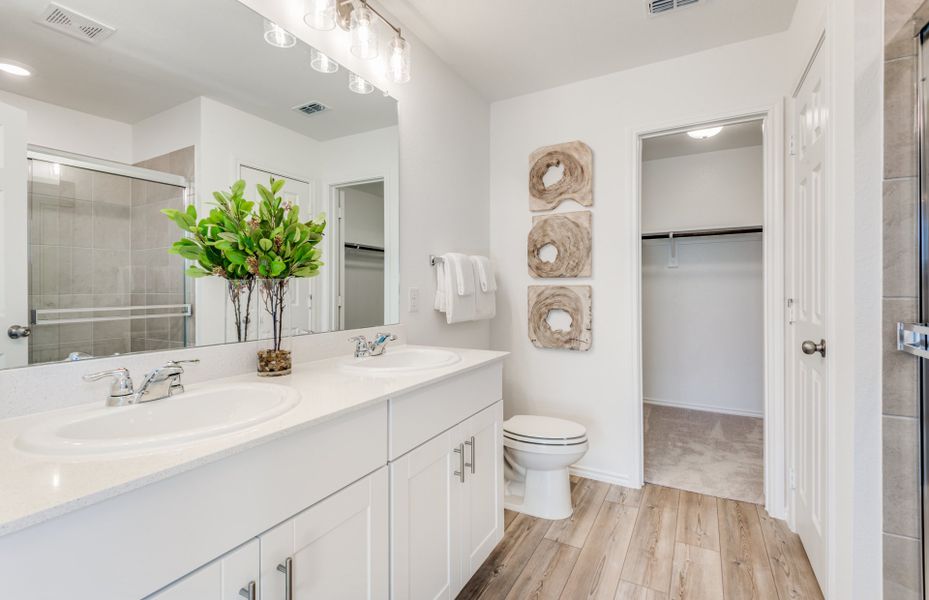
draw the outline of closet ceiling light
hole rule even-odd
[[[18,77],[28,77],[32,75],[31,69],[24,64],[3,59],[0,59],[0,71]]]
[[[306,5],[307,12],[304,17],[305,23],[312,28],[317,30],[324,31],[334,29],[336,22],[336,0],[307,0]]]
[[[687,135],[694,139],[702,140],[707,139],[713,137],[721,132],[723,128],[722,126],[714,127],[696,130],[688,131]]]
[[[268,20],[264,20],[264,38],[267,43],[275,47],[282,48],[288,48],[293,47],[296,43],[296,39],[294,35],[288,32],[274,22]]]

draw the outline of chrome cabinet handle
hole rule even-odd
[[[807,355],[811,355],[817,352],[821,353],[821,357],[825,358],[826,352],[826,343],[823,338],[818,344],[811,340],[802,341],[801,348],[802,352]]]
[[[292,557],[288,557],[282,564],[277,565],[277,570],[285,575],[285,600],[293,600],[293,561]]]
[[[255,581],[250,581],[247,586],[240,589],[239,595],[247,600],[257,600],[257,587]]]
[[[31,328],[27,326],[13,325],[8,328],[7,334],[10,339],[19,339],[29,337],[31,334]]]
[[[464,444],[459,444],[457,448],[453,451],[459,455],[459,470],[455,471],[454,475],[458,477],[461,483],[464,483],[465,479],[465,465],[466,467],[464,456]]]
[[[476,470],[476,450],[475,437],[471,435],[470,440],[464,442],[465,445],[470,447],[471,454],[470,455],[470,462],[465,464],[465,466],[470,467],[471,474],[475,474]]]

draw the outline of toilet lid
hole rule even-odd
[[[537,443],[543,443],[547,440],[556,441],[578,441],[586,436],[586,429],[578,423],[558,418],[528,415],[515,415],[503,423],[504,432],[513,438],[520,438]]]

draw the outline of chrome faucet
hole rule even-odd
[[[397,336],[390,333],[377,333],[374,341],[368,342],[365,336],[361,335],[350,338],[349,341],[355,343],[354,357],[359,358],[367,356],[379,356],[385,353],[389,342],[397,340]]]
[[[84,381],[95,381],[108,377],[113,378],[106,404],[108,406],[121,406],[142,403],[161,399],[185,392],[181,380],[181,375],[185,372],[181,364],[194,363],[199,363],[199,358],[190,360],[170,361],[146,374],[138,389],[134,389],[128,369],[120,368],[88,374],[83,376]]]

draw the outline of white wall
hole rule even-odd
[[[137,163],[184,148],[198,145],[200,141],[202,99],[198,97],[171,108],[132,125],[132,147],[133,163]]]
[[[338,28],[327,32],[314,31],[303,23],[303,3],[274,0],[239,0],[244,4],[275,21],[311,45],[321,49],[341,64],[373,81],[398,99],[400,150],[400,242],[401,318],[412,342],[419,343],[484,348],[489,345],[490,323],[478,322],[447,325],[443,315],[430,309],[435,275],[428,261],[428,255],[451,251],[487,254],[489,250],[488,225],[488,185],[489,107],[487,102],[406,29],[403,34],[411,41],[413,56],[412,81],[401,86],[388,86],[383,79],[382,63],[357,59],[349,51],[347,34]],[[411,314],[408,310],[408,288],[418,288],[420,293],[419,311]]]
[[[492,326],[492,347],[513,352],[505,371],[506,414],[526,412],[575,419],[588,427],[591,451],[578,465],[589,474],[627,484],[638,480],[639,432],[641,425],[634,420],[640,400],[634,391],[633,351],[637,343],[636,320],[632,310],[636,270],[634,208],[631,187],[635,131],[642,129],[658,129],[674,124],[703,121],[780,105],[803,65],[789,70],[782,59],[793,40],[787,33],[761,38],[495,103],[491,115],[491,249],[500,271],[501,288],[498,294],[498,315]],[[540,146],[577,139],[585,141],[594,152],[593,278],[576,282],[593,284],[593,348],[587,353],[535,349],[527,339],[526,286],[541,282],[528,277],[525,260],[525,243],[531,220],[526,198],[526,162],[528,154]],[[680,102],[682,90],[686,90],[689,102]]]
[[[686,408],[762,417],[764,372],[762,248],[761,234],[688,238],[676,241],[678,268],[668,268],[669,240],[650,240],[643,242],[642,332],[644,397],[649,402]]]
[[[642,232],[655,232],[688,229],[758,225],[763,224],[763,150],[760,145],[701,153],[644,161],[642,169]]]
[[[344,190],[343,202],[344,218],[344,243],[355,243],[383,247],[384,243],[384,219],[383,196],[372,194],[356,188],[349,187]]]
[[[132,127],[128,124],[88,114],[4,91],[0,91],[0,101],[26,111],[27,115],[27,143],[69,152],[125,163],[132,163]]]

